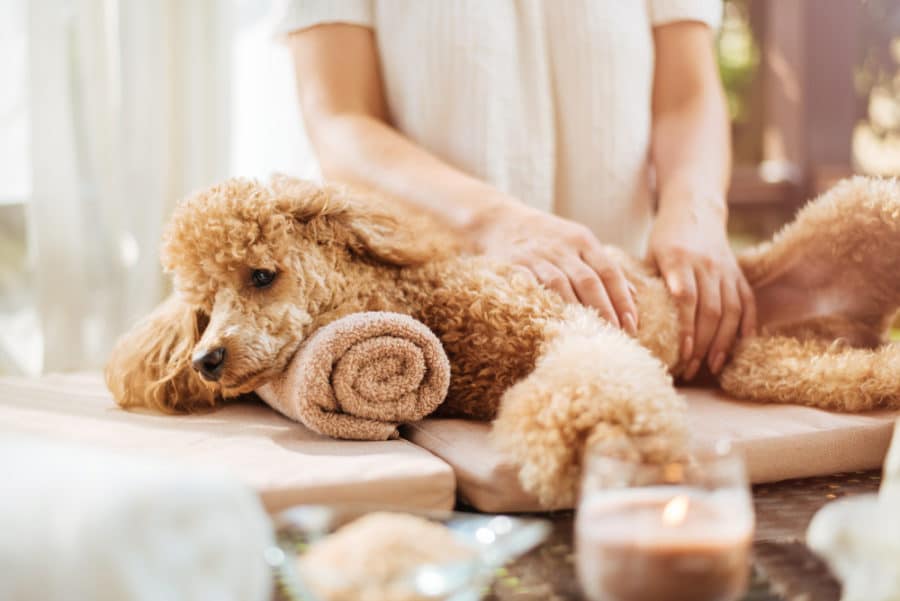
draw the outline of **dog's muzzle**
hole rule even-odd
[[[219,347],[204,353],[203,351],[196,353],[192,358],[192,367],[205,379],[209,381],[216,381],[220,378],[224,367],[226,352],[225,347]]]

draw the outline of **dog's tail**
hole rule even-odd
[[[762,402],[799,403],[824,409],[851,412],[865,411],[880,408],[900,408],[900,344],[888,344],[875,348],[855,348],[840,340],[831,342],[820,339],[802,339],[784,336],[745,339],[737,347],[734,358],[720,375],[721,388],[735,397]]]
[[[505,392],[492,433],[494,444],[518,465],[520,482],[526,491],[537,496],[540,502],[547,507],[571,506],[577,496],[583,453],[587,449],[616,456],[623,459],[662,462],[681,455],[685,442],[685,404],[673,387],[672,380],[664,365],[636,341],[583,307],[573,305],[566,308],[565,319],[548,327],[548,340],[533,372]]]

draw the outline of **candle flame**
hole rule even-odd
[[[689,498],[685,495],[678,495],[669,501],[665,506],[662,513],[662,520],[665,526],[677,526],[683,523],[685,520],[689,506]]]

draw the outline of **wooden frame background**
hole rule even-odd
[[[729,196],[730,204],[741,207],[764,205],[798,206],[839,179],[853,173],[851,135],[860,113],[860,101],[854,86],[854,67],[859,54],[861,15],[862,7],[857,0],[749,0],[750,25],[760,46],[760,68],[750,93],[754,123],[761,133],[762,162],[757,165],[735,165]]]

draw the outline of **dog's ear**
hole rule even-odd
[[[439,228],[430,217],[397,200],[373,193],[358,187],[330,184],[322,186],[284,176],[275,175],[270,184],[280,202],[288,202],[288,209],[297,220],[306,224],[317,239],[344,244],[357,255],[370,257],[385,263],[401,266],[416,265],[448,255],[460,245],[444,228]]]
[[[178,298],[172,295],[118,340],[105,371],[106,382],[117,403],[124,408],[147,407],[169,413],[190,412],[213,408],[221,402],[221,395],[204,384],[191,365],[191,355],[193,347],[208,322],[207,316]]]
[[[436,227],[434,221],[408,207],[404,207],[397,201],[367,193],[336,189],[328,192],[335,198],[346,197],[346,209],[335,216],[336,235],[345,235],[348,247],[358,255],[370,257],[382,262],[399,266],[417,265],[446,256],[453,246],[450,238]]]

